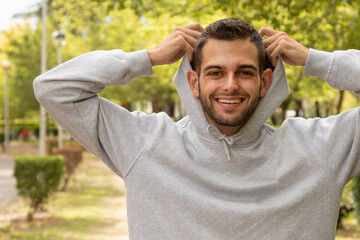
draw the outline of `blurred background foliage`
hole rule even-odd
[[[212,22],[227,17],[236,17],[247,21],[258,29],[262,26],[273,28],[287,33],[305,46],[320,50],[333,51],[339,49],[360,48],[360,23],[359,18],[360,2],[347,0],[311,0],[307,1],[263,0],[244,0],[240,1],[224,0],[175,1],[171,0],[48,0],[47,68],[51,69],[57,65],[57,48],[50,35],[57,30],[62,30],[66,37],[66,45],[62,47],[63,61],[68,60],[89,51],[119,49],[126,51],[133,51],[155,47],[169,34],[174,27],[197,21],[205,27]],[[10,91],[10,119],[37,119],[39,110],[39,106],[33,95],[32,84],[33,79],[40,74],[41,22],[41,3],[38,10],[16,16],[24,18],[23,24],[13,26],[9,29],[0,33],[0,60],[7,58],[13,63],[9,73]],[[283,121],[288,110],[292,110],[292,115],[307,117],[325,117],[359,105],[359,98],[348,92],[342,92],[332,89],[324,82],[316,78],[303,76],[303,68],[286,66],[291,94],[268,122],[278,127]],[[180,102],[172,82],[172,78],[179,63],[168,66],[155,67],[153,76],[142,77],[124,87],[108,87],[101,95],[132,110],[136,109],[145,110],[150,106],[153,111],[167,111],[171,116],[182,117],[174,111]],[[0,118],[3,119],[3,92],[0,90]],[[0,78],[4,80],[4,72],[0,70]],[[1,79],[0,86],[5,83]]]
[[[243,0],[239,1],[227,0],[201,0],[195,1],[181,0],[48,0],[47,29],[47,70],[57,66],[57,47],[52,39],[52,33],[60,29],[66,35],[66,44],[62,48],[62,60],[66,61],[89,51],[100,50],[122,49],[127,52],[153,48],[163,40],[175,27],[188,24],[196,21],[205,27],[209,24],[222,18],[233,17],[243,19],[258,29],[264,26],[285,32],[307,47],[320,50],[331,51],[342,49],[360,49],[360,1],[344,0],[310,0],[306,1],[294,0]],[[22,13],[15,16],[24,20],[22,24],[14,25],[7,30],[0,32],[0,61],[7,58],[12,63],[9,73],[10,95],[10,122],[12,130],[25,127],[30,131],[38,129],[39,115],[39,105],[34,96],[32,86],[34,78],[40,74],[41,28],[41,3],[35,12]],[[350,92],[334,90],[323,81],[316,78],[303,76],[303,68],[285,65],[291,93],[268,121],[271,125],[280,126],[286,115],[308,117],[326,117],[359,106],[360,98]],[[131,110],[142,110],[150,112],[165,111],[176,118],[182,117],[185,113],[181,108],[180,100],[172,83],[172,79],[179,63],[168,66],[153,67],[154,75],[141,77],[124,87],[108,87],[100,95]],[[342,202],[356,206],[357,212],[360,212],[360,175],[345,188]],[[4,123],[4,91],[0,91],[0,138]],[[4,88],[5,72],[0,69],[0,89]],[[49,118],[48,131],[54,130],[55,123]],[[354,187],[354,199],[348,194]]]

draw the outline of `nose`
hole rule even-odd
[[[239,84],[237,80],[233,74],[228,74],[226,78],[224,80],[223,87],[224,91],[229,92],[230,92],[230,93],[238,90],[239,88]]]

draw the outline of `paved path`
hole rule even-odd
[[[0,157],[0,212],[6,209],[7,206],[12,203],[17,199],[16,181],[13,175],[14,164],[13,160],[6,159],[2,157]]]

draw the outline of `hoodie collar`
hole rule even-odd
[[[253,115],[243,127],[235,135],[229,136],[222,134],[218,128],[208,123],[199,99],[194,97],[187,80],[187,73],[191,68],[187,55],[185,55],[173,79],[176,88],[189,117],[194,125],[197,133],[204,137],[210,141],[218,141],[223,142],[226,153],[230,159],[229,149],[229,145],[238,144],[245,144],[254,140],[258,135],[262,126],[290,93],[284,67],[282,63],[278,58],[277,65],[273,72],[273,81],[266,95],[260,99],[259,103]]]

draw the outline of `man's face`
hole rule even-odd
[[[193,89],[194,96],[200,98],[201,103],[206,117],[209,123],[218,127],[221,131],[227,135],[232,135],[239,131],[242,126],[250,119],[258,104],[259,98],[265,95],[267,91],[260,91],[261,83],[261,79],[259,69],[258,54],[256,46],[248,39],[244,40],[240,39],[231,41],[213,39],[209,39],[202,49],[202,61],[200,71],[200,79],[197,80],[198,89]]]

